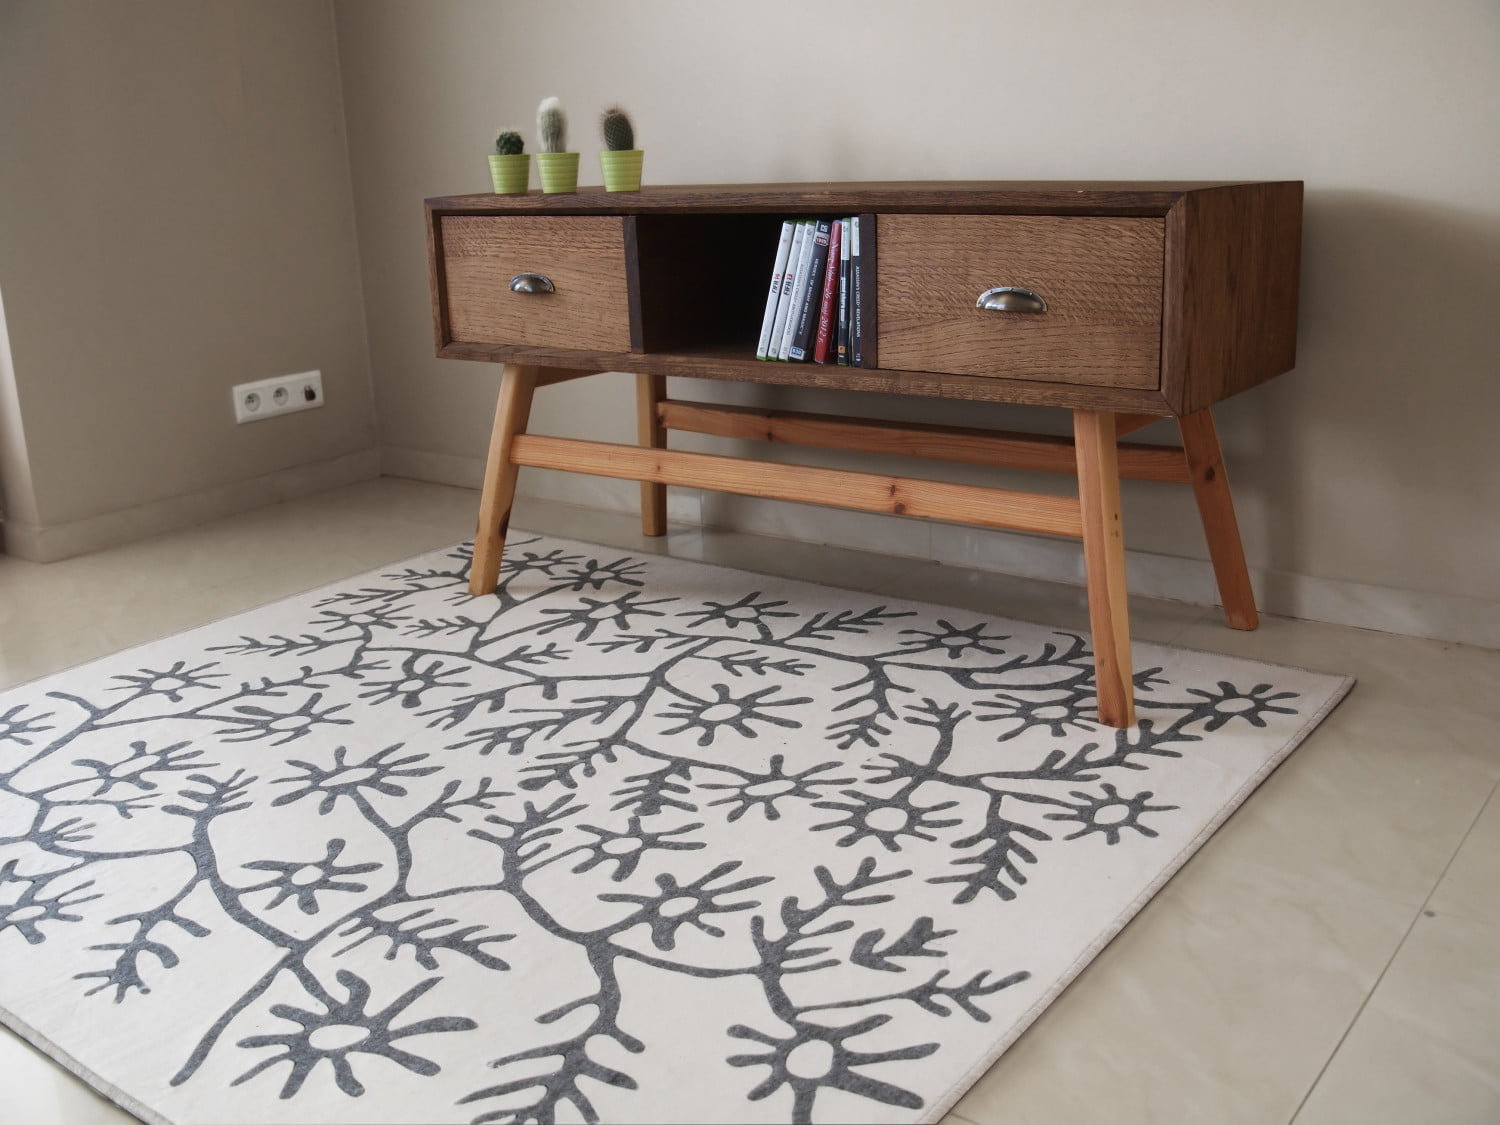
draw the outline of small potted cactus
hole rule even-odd
[[[539,104],[537,119],[537,127],[540,150],[536,157],[543,193],[567,193],[576,191],[579,153],[566,151],[567,119],[557,97],[549,97]]]
[[[605,147],[600,157],[606,191],[639,191],[644,151],[635,147],[634,127],[628,113],[617,105],[603,110],[601,117],[601,130]]]
[[[504,130],[495,139],[495,153],[490,154],[489,160],[494,192],[500,194],[521,194],[527,191],[529,172],[529,155],[523,152],[524,142],[519,132],[514,130]]]

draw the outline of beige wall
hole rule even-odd
[[[374,449],[376,439],[331,5],[303,0],[203,3],[196,0],[7,0],[0,8],[0,278],[14,367],[13,407],[24,427],[29,485],[11,470],[8,540],[44,554],[87,525],[116,538],[128,535],[133,517],[178,522],[215,513],[212,506],[272,499],[249,484]],[[231,384],[316,368],[324,372],[327,408],[238,428],[231,413]]]
[[[650,182],[934,178],[1300,178],[1307,187],[1300,367],[1293,373],[1224,404],[1221,419],[1252,562],[1275,603],[1294,610],[1309,584],[1435,593],[1459,614],[1468,598],[1492,614],[1500,597],[1500,459],[1491,450],[1500,397],[1495,308],[1500,307],[1500,9],[1489,0],[1357,0],[994,4],[991,0],[713,3],[702,0],[554,1],[547,4],[338,0],[337,9],[377,395],[389,465],[433,476],[471,477],[484,443],[497,372],[492,366],[433,360],[419,206],[423,196],[487,190],[484,152],[497,127],[515,122],[531,137],[535,102],[554,93],[571,109],[586,182],[597,181],[593,114],[614,99],[634,110]],[[1002,558],[1017,540],[759,502],[704,500],[705,517],[949,559]],[[1169,487],[1140,485],[1127,494],[1127,542],[1148,556],[1205,557],[1189,500]],[[543,393],[542,426],[599,435],[627,435],[627,388],[621,379],[603,391],[577,384]],[[522,486],[586,498],[631,496],[591,482],[564,486],[528,472]],[[870,400],[872,410],[942,417],[942,404]],[[853,396],[798,397],[816,409],[860,405]],[[1023,417],[997,408],[996,423]]]
[[[596,175],[592,115],[613,99],[634,110],[653,182],[910,178],[1302,178],[1308,183],[1301,362],[1296,373],[1225,403],[1220,412],[1250,554],[1272,608],[1358,621],[1366,598],[1411,606],[1413,631],[1431,630],[1422,614],[1500,622],[1500,464],[1488,442],[1500,402],[1494,309],[1500,304],[1500,67],[1500,10],[1489,0],[1364,0],[997,4],[984,0],[726,4],[704,0],[557,0],[541,5],[464,0],[341,0],[333,7],[311,0],[10,1],[0,8],[0,277],[14,363],[14,386],[2,397],[10,520],[44,532],[122,517],[199,492],[253,499],[240,485],[384,447],[389,467],[439,479],[474,480],[486,437],[497,369],[432,359],[420,207],[424,196],[486,189],[485,149],[500,125],[530,126],[536,100],[557,93],[571,109],[587,180]],[[920,556],[1077,574],[1070,544],[673,491],[678,515]],[[1127,536],[1146,587],[1205,598],[1202,542],[1187,499],[1174,489],[1144,485],[1127,490]],[[330,406],[271,423],[234,427],[226,389],[235,382],[317,367],[325,372]],[[545,391],[537,411],[542,429],[628,439],[627,383]],[[942,420],[958,416],[946,403],[687,384],[675,391]],[[527,472],[522,489],[600,503],[629,503],[633,486]],[[996,407],[989,421],[1059,427],[1064,418]],[[376,435],[368,378],[383,424]]]

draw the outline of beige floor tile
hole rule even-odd
[[[138,1125],[138,1119],[107,1100],[4,1028],[0,1028],[0,1121],[16,1125]]]
[[[1285,1122],[1293,1113],[1405,931],[1407,912],[1383,900],[1367,899],[1331,912],[1321,903],[1317,878],[1246,868],[1154,900],[955,1107],[976,1123],[1057,1123],[1108,1120],[1116,1125],[1155,1125],[1162,1122]]]
[[[178,593],[255,586],[264,575],[303,565],[315,569],[324,581],[452,543],[463,536],[427,523],[349,513],[333,518],[326,512],[282,504],[142,542],[44,565],[8,561],[0,588],[0,635],[35,633],[84,626],[108,630],[116,620],[134,615],[138,601],[156,605],[163,589]]]
[[[1440,916],[1454,915],[1500,927],[1500,788],[1497,788],[1452,861],[1427,906]]]
[[[472,536],[472,530],[458,533],[440,527],[412,522],[391,520],[388,527],[351,537],[353,541],[340,543],[338,548],[361,562],[360,570],[377,568],[414,556],[450,547]]]
[[[393,518],[436,526],[452,534],[454,542],[473,535],[481,495],[478,490],[396,478],[384,477],[290,501],[287,506],[294,510],[325,513],[354,514],[370,518]]]
[[[94,614],[81,611],[78,615],[48,614],[46,603],[39,604],[36,613],[11,619],[0,634],[0,686],[16,685],[172,634],[285,595],[279,586],[266,587],[265,576],[250,576],[229,587],[206,587],[189,581],[169,582],[163,572],[153,583],[137,586],[124,600],[101,599],[96,592],[79,598],[96,603]],[[350,570],[349,559],[337,559],[329,569]]]
[[[1491,1125],[1500,1120],[1500,1076],[1440,1043],[1425,1038],[1400,1019],[1387,1013],[1368,1011],[1362,1015],[1331,1066],[1293,1122],[1297,1125]]]
[[[1349,698],[1275,771],[1190,862],[1184,876],[1226,864],[1315,873],[1327,881],[1327,892],[1379,896],[1401,905],[1412,918],[1436,884],[1482,809],[1494,782],[1495,769],[1472,753],[1472,743],[1489,735],[1486,720],[1444,712],[1424,712],[1366,694],[1358,684]]]
[[[1323,671],[1351,673],[1360,678],[1362,690],[1425,708],[1456,709],[1500,718],[1500,650],[1482,649],[1464,645],[1276,617],[1263,617],[1260,628],[1249,632],[1218,629],[1203,621],[1189,627],[1173,642],[1185,647],[1245,656]]]
[[[215,576],[232,577],[281,567],[333,551],[366,562],[367,567],[454,543],[472,534],[472,523],[451,528],[394,515],[367,514],[357,504],[346,511],[335,509],[335,500],[325,500],[322,507],[307,502],[280,504],[180,534],[182,545],[203,556],[202,562]]]
[[[1500,948],[1500,926],[1441,914],[1421,917],[1297,1117],[1297,1125],[1341,1125],[1345,1123],[1412,1122],[1488,1125],[1500,1120]]]
[[[75,559],[38,568],[39,574],[24,579],[29,597],[17,596],[0,629],[0,687],[18,684],[443,546],[453,541],[440,530],[425,525],[393,520],[378,528],[350,519],[344,527],[330,528],[318,543],[282,541],[281,547],[266,551],[259,567],[239,568],[232,563],[249,543],[262,543],[282,528],[247,519],[255,533],[239,528],[203,534],[191,550],[145,563],[126,549],[88,556],[89,566]],[[61,577],[47,572],[66,566],[72,573]]]
[[[978,1123],[1094,1121],[1104,1105],[1112,1122],[1288,1121],[1358,1010],[1489,794],[1490,774],[1459,745],[1436,746],[1428,729],[1442,714],[1409,715],[1394,703],[1354,698],[1338,710],[1267,781],[958,1105],[956,1111]],[[1473,718],[1452,740],[1482,736],[1483,721]]]
[[[95,622],[171,580],[180,587],[207,588],[217,580],[228,581],[253,573],[253,566],[237,566],[231,552],[218,557],[209,552],[182,548],[176,536],[171,545],[160,539],[48,564],[15,563],[7,567],[0,593],[0,636],[24,633],[36,635],[50,628],[62,629]]]

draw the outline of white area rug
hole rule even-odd
[[[905,1122],[938,1118],[1349,688],[1347,679],[1138,644],[1139,727],[1119,733],[1093,723],[1092,659],[1084,638],[1040,627],[713,567],[515,534],[495,598],[466,596],[467,549],[435,554],[103,660],[0,695],[0,1007],[8,1024],[130,1110],[151,1122]]]

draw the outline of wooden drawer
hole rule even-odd
[[[623,219],[618,216],[447,216],[440,218],[441,257],[446,283],[446,315],[449,338],[460,342],[525,345],[622,352],[631,350]],[[511,279],[522,273],[542,274],[552,282],[556,291],[548,293],[521,293],[510,290]]]
[[[1161,219],[1120,217],[881,215],[878,219],[878,352],[880,367],[1119,388],[1153,389],[1159,386],[1163,292],[1164,224]],[[1048,303],[1044,313],[995,312],[975,308],[979,294],[999,286],[1027,287]]]

